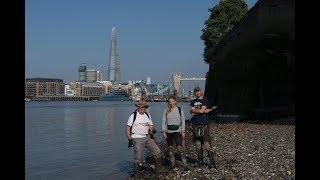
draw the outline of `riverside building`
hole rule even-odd
[[[27,78],[25,82],[25,96],[30,97],[45,95],[51,96],[54,95],[64,95],[65,93],[65,85],[62,79],[48,78]]]

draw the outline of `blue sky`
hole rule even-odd
[[[204,46],[200,38],[204,22],[209,16],[208,9],[220,2],[216,0],[163,0],[159,1],[145,0],[58,0],[26,0],[25,29],[25,65],[25,74],[26,78],[38,77],[61,78],[67,83],[73,80],[78,80],[78,68],[81,63],[86,63],[88,68],[102,70],[105,79],[108,61],[112,26],[117,28],[122,80],[145,80],[148,75],[153,83],[166,83],[171,77],[172,72],[179,72],[184,77],[203,77],[208,70],[208,66],[203,60],[202,54]],[[247,0],[248,7],[251,8],[258,0]]]

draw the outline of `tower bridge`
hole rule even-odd
[[[179,97],[189,96],[187,97],[193,96],[193,91],[194,87],[198,86],[204,89],[205,83],[206,78],[200,77],[183,77],[178,73],[173,73],[172,78],[172,92],[178,96]],[[188,94],[186,96],[185,93],[186,87],[183,87],[182,81],[183,82],[185,81],[194,81],[194,83],[192,84],[189,83],[189,86],[187,90],[188,90]],[[204,83],[202,84],[200,86],[200,83]]]
[[[173,73],[172,77],[167,86],[161,88],[157,88],[157,91],[152,93],[148,92],[147,93],[148,96],[165,96],[170,94],[174,94],[178,96],[178,97],[182,97],[189,96],[187,97],[193,96],[193,91],[194,87],[199,86],[203,89],[204,89],[205,83],[206,78],[200,77],[180,77],[182,76],[178,73]],[[189,82],[189,88],[183,87],[185,83],[182,82]],[[185,90],[186,92],[186,88],[189,92],[190,93],[186,95]],[[190,84],[190,82],[193,82],[193,84]]]

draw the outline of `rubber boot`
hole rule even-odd
[[[201,167],[203,164],[203,152],[202,151],[198,151],[198,163]]]
[[[174,149],[172,146],[169,146],[169,154],[170,158],[171,166],[175,166],[175,162]]]
[[[155,169],[157,174],[163,173],[164,171],[164,167],[162,166],[161,159],[159,158],[154,159],[156,160]]]
[[[207,151],[210,161],[210,168],[216,168],[216,164],[214,159],[215,155],[215,153],[214,152],[210,150],[211,151]]]
[[[181,157],[182,163],[183,161],[183,166],[187,166],[187,161],[185,151],[184,152],[183,147],[179,146],[178,147],[178,151]]]
[[[140,163],[134,163],[134,178],[135,180],[143,178],[141,176],[142,167],[142,164]]]

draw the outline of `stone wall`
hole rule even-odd
[[[247,115],[252,108],[261,108],[277,106],[283,106],[295,104],[295,63],[294,42],[295,38],[294,11],[294,0],[259,0],[248,12],[248,14],[232,29],[225,35],[216,48],[211,50],[211,55],[209,61],[209,69],[206,86],[206,93],[211,103],[218,106],[221,112],[225,113],[240,114]]]

